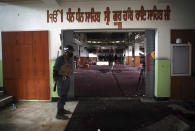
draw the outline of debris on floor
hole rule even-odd
[[[195,115],[195,111],[190,111],[189,109],[187,110],[184,106],[176,104],[171,104],[167,106],[173,109],[173,110],[177,110],[180,111],[185,114],[190,114]]]
[[[186,123],[183,121],[172,115],[170,115],[166,117],[159,121],[154,123],[155,124],[150,125],[147,127],[141,129],[135,130],[138,131],[144,131],[142,130],[151,131],[191,131],[190,126]]]

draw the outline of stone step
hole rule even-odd
[[[13,100],[13,96],[4,96],[0,97],[0,107],[2,107],[13,102],[14,98]]]
[[[0,91],[0,96],[1,98],[4,94],[4,91]]]

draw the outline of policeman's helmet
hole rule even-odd
[[[74,49],[71,45],[65,45],[64,50],[63,48],[64,52],[72,51],[73,53]],[[62,46],[60,46],[60,49],[62,49]]]

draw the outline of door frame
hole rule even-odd
[[[61,40],[61,46],[63,47],[65,42],[64,41],[64,33],[65,31],[69,31],[71,32],[72,30],[72,33],[77,32],[146,32],[147,30],[151,30],[155,31],[154,42],[154,49],[156,50],[158,42],[158,41],[155,40],[159,38],[158,37],[157,33],[158,29],[154,28],[143,28],[133,29],[129,28],[125,29],[115,29],[109,28],[111,29],[62,29],[61,32],[61,36],[60,34]],[[155,76],[154,76],[152,80],[153,82],[152,87],[149,88],[150,90],[151,88],[152,92],[148,92],[144,97],[154,97],[155,91]],[[72,76],[73,79],[71,83],[70,90],[68,93],[68,97],[71,98],[75,98],[74,93],[74,72]],[[155,66],[154,64],[152,71],[153,69],[153,74],[155,75]],[[145,85],[145,91],[146,89],[147,88],[149,87],[146,87]],[[147,41],[146,44],[147,46]],[[74,64],[73,61],[72,63]],[[146,55],[147,57],[147,54]],[[154,63],[155,65],[155,62]],[[74,65],[73,66],[74,68]],[[146,86],[146,83],[145,84]],[[146,94],[146,91],[145,92]]]

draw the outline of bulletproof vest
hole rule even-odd
[[[71,57],[69,60],[64,57],[64,63],[60,68],[58,72],[59,75],[66,76],[71,76],[72,72],[72,62]]]

